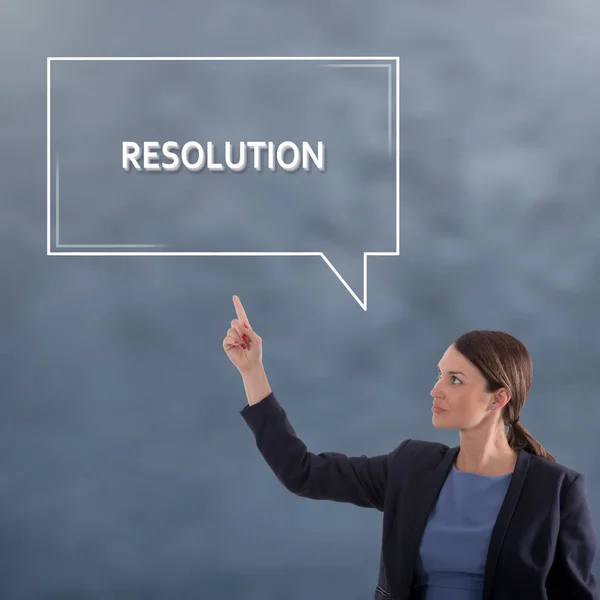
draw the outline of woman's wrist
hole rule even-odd
[[[268,380],[264,367],[261,363],[250,370],[241,374],[249,405],[253,405],[256,404],[265,398],[272,392]]]

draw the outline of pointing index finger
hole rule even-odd
[[[233,301],[237,316],[238,319],[242,324],[247,323],[250,327],[249,321],[246,314],[241,302],[238,296],[234,294]]]

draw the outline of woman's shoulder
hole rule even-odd
[[[397,454],[401,453],[406,454],[419,454],[424,452],[428,454],[444,454],[451,449],[448,445],[438,442],[418,439],[408,438],[402,441],[392,452],[392,454]]]
[[[434,464],[439,462],[449,451],[455,453],[459,447],[453,448],[440,442],[409,438],[403,440],[390,454],[391,459],[400,461],[403,464],[409,464],[417,468]]]
[[[538,477],[549,479],[558,484],[565,484],[569,485],[578,478],[584,479],[585,477],[583,473],[573,468],[559,462],[552,461],[540,456],[530,454],[529,466],[527,475],[533,478]]]

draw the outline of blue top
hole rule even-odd
[[[428,518],[421,543],[417,564],[415,585],[411,600],[482,600],[485,564],[491,533],[508,488],[512,473],[498,476],[487,476],[459,471],[454,464],[441,490],[435,506]]]

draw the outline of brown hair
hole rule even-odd
[[[474,330],[462,335],[453,342],[454,347],[481,372],[487,381],[488,391],[493,392],[503,387],[507,389],[511,397],[509,401],[503,409],[501,418],[509,428],[507,436],[508,444],[515,450],[523,450],[556,463],[555,458],[534,438],[520,422],[513,423],[518,419],[530,389],[533,371],[531,357],[525,345],[513,336],[502,331]]]

